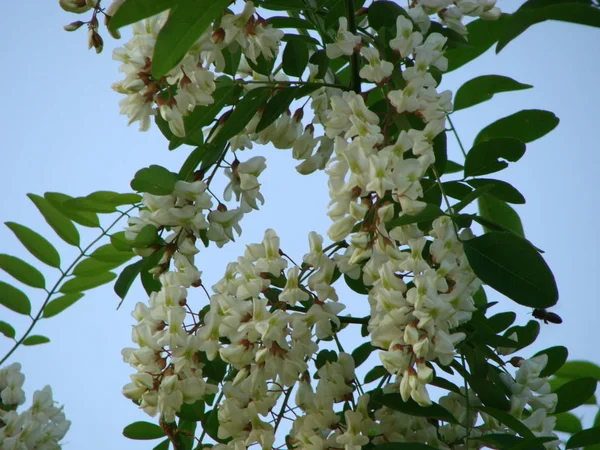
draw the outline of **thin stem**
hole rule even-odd
[[[363,317],[361,318],[357,317],[345,316],[337,316],[341,323],[354,324],[368,324],[369,320],[370,320],[370,316]],[[296,306],[291,306],[287,305],[286,309],[299,312],[307,313],[308,311],[307,309],[302,307]]]
[[[276,433],[279,426],[284,415],[286,406],[290,396],[293,389],[293,387],[290,387],[286,393],[283,402],[282,406],[275,422],[274,429],[274,433]]]
[[[359,94],[361,91],[361,82],[359,72],[359,54],[355,51],[350,57],[350,70],[351,72],[350,89]],[[357,29],[354,5],[352,0],[344,0],[345,8],[345,13],[348,24],[348,31],[356,35]]]
[[[446,115],[449,123],[451,127],[451,129],[457,141],[461,151],[464,157],[466,158],[467,154],[462,143],[460,138],[454,125],[450,117],[450,115]]]
[[[467,380],[466,376],[463,377],[464,381],[465,395],[466,403],[466,411],[467,409],[466,418],[466,422],[465,426],[466,430],[466,448],[470,447],[469,446],[470,424],[469,411],[470,407],[469,400]],[[461,354],[462,366],[466,373],[465,359],[464,354]]]
[[[83,250],[65,271],[61,271],[61,275],[56,283],[48,293],[36,316],[33,318],[32,322],[22,337],[18,340],[7,354],[0,361],[0,366],[6,361],[23,342],[27,338],[34,327],[41,318],[44,310],[46,306],[57,289],[61,284],[73,267],[79,262],[82,257],[84,257],[86,252],[109,232],[111,228],[117,224],[128,212],[136,208],[138,206],[133,206],[125,213],[121,213],[119,217],[104,231]]]
[[[296,81],[259,81],[238,79],[234,82],[241,84],[252,84],[271,85],[275,86],[282,85],[290,85],[299,84],[305,86],[310,86],[318,88],[321,87],[329,87],[341,89],[348,90],[348,87],[343,85],[339,84],[320,82],[311,82],[298,80]]]

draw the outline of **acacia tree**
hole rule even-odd
[[[452,123],[450,113],[484,102],[497,93],[532,87],[500,75],[481,76],[465,82],[455,94],[439,89],[443,73],[457,69],[495,45],[498,51],[534,23],[554,19],[600,27],[600,12],[596,3],[528,0],[515,14],[503,14],[491,1],[415,1],[404,8],[393,2],[270,0],[232,4],[230,0],[117,0],[107,7],[96,0],[59,0],[64,10],[92,16],[64,27],[70,32],[87,25],[89,47],[101,52],[100,17],[114,38],[124,26],[132,25],[133,37],[113,54],[126,78],[112,87],[123,96],[120,110],[145,131],[153,120],[173,148],[190,145],[189,156],[179,171],[154,165],[138,170],[130,184],[134,193],[97,192],[77,198],[55,193],[29,196],[58,237],[81,250],[75,261],[64,263],[50,241],[21,224],[6,223],[31,254],[60,273],[51,289],[40,271],[14,256],[1,255],[0,267],[23,284],[48,292],[40,309],[33,312],[27,295],[9,283],[0,283],[0,304],[33,320],[19,335],[9,323],[0,321],[0,331],[15,342],[0,363],[5,363],[21,345],[37,345],[49,340],[32,332],[39,320],[57,315],[82,297],[84,291],[111,282],[121,300],[138,277],[150,298],[134,306],[133,348],[123,349],[123,360],[136,370],[122,393],[159,423],[136,422],[123,431],[131,439],[165,438],[156,449],[244,448],[249,447],[302,449],[551,448],[564,446],[555,432],[570,433],[565,449],[600,444],[600,426],[585,430],[571,411],[594,397],[597,366],[567,360],[567,349],[559,345],[530,356],[525,350],[539,335],[539,321],[515,326],[516,313],[496,311],[486,292],[534,309],[534,318],[555,323],[561,318],[546,310],[558,301],[555,279],[536,246],[525,238],[520,220],[509,204],[525,203],[522,194],[508,183],[488,177],[522,158],[528,143],[550,132],[559,122],[552,112],[528,109],[500,119],[480,131],[470,148],[464,147]],[[326,171],[330,198],[328,242],[316,231],[308,235],[309,250],[299,261],[282,252],[274,229],[225,267],[225,276],[211,288],[201,282],[202,247],[223,247],[240,233],[244,217],[264,203],[259,180],[267,159],[243,155],[255,146],[269,144],[279,149],[291,149],[300,174]],[[17,410],[25,401],[19,364],[0,369],[0,442],[5,449],[56,449],[70,426],[48,387],[36,393],[29,410]],[[348,317],[336,292],[345,283],[362,300],[364,315]],[[339,332],[350,327],[359,331],[365,343],[347,353]],[[459,162],[447,159],[447,139],[456,138],[465,159]],[[100,229],[98,238],[83,246],[76,225]],[[211,182],[224,175],[229,181],[222,196],[211,191]],[[359,378],[357,368],[368,360],[380,362]],[[479,214],[463,212],[476,201]],[[478,237],[470,229],[474,223],[483,227]]]

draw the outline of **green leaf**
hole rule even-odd
[[[449,197],[460,200],[464,199],[464,198],[474,190],[462,182],[456,181],[451,181],[442,183],[442,187],[445,194]]]
[[[389,372],[381,365],[373,367],[367,374],[366,374],[364,379],[364,383],[370,383],[389,374]]]
[[[218,434],[219,424],[218,415],[218,411],[216,408],[207,412],[204,417],[203,426],[203,430],[214,440],[219,443],[225,443],[229,442],[232,438],[224,439],[219,438]]]
[[[86,212],[90,212],[104,214],[108,214],[116,212],[117,209],[114,205],[93,201],[86,197],[78,197],[70,200],[65,201],[65,206],[73,210]]]
[[[23,341],[23,345],[28,346],[38,345],[48,343],[50,342],[50,339],[44,336],[40,335],[30,335]]]
[[[120,251],[130,252],[132,248],[131,242],[125,238],[125,232],[121,231],[114,234],[110,236],[111,245],[117,250]]]
[[[109,271],[121,265],[121,262],[112,262],[100,261],[96,259],[91,258],[87,258],[78,263],[73,270],[72,274],[78,277],[82,277],[93,276]]]
[[[475,200],[487,192],[492,189],[493,186],[489,185],[484,185],[474,190],[463,198],[461,201],[452,206],[452,212],[456,214],[461,211]]]
[[[586,447],[596,444],[600,443],[600,425],[592,428],[581,431],[571,436],[566,445],[565,449],[577,448]]]
[[[276,93],[267,103],[263,112],[260,120],[256,128],[256,132],[260,132],[269,126],[287,110],[294,99],[298,90],[296,87],[287,87]]]
[[[463,166],[453,161],[449,160],[448,160],[446,164],[446,168],[444,172],[444,174],[448,174],[457,173],[464,170]]]
[[[545,450],[546,448],[543,444],[553,441],[557,441],[557,438],[552,436],[544,436],[540,437],[536,437],[525,439],[505,448],[505,450]]]
[[[213,141],[217,147],[224,145],[226,141],[243,131],[245,127],[267,100],[270,94],[270,88],[262,87],[251,90],[247,93],[235,107],[235,108],[222,127]]]
[[[478,200],[478,205],[479,213],[483,219],[492,223],[480,222],[476,216],[472,218],[482,224],[486,233],[495,229],[493,225],[501,227],[501,231],[507,230],[521,237],[524,237],[524,230],[520,218],[514,209],[505,202],[489,195],[482,195]]]
[[[131,205],[141,202],[142,198],[139,194],[129,193],[124,194],[111,191],[98,191],[90,194],[85,197],[87,199],[92,202],[104,204],[112,206]]]
[[[117,263],[122,264],[127,261],[134,257],[136,255],[131,251],[121,251],[119,250],[111,244],[106,244],[99,247],[93,251],[90,257],[99,261],[110,263]]]
[[[266,0],[260,4],[260,7],[269,10],[277,10],[275,11],[284,10],[282,11],[304,9],[304,4],[295,0]]]
[[[328,362],[332,363],[338,361],[338,356],[336,352],[332,350],[321,350],[317,355],[315,363],[317,370],[324,366]]]
[[[571,380],[559,387],[555,392],[558,397],[558,401],[554,411],[554,413],[559,413],[569,411],[585,403],[588,399],[594,395],[596,388],[597,380],[591,377],[584,377]]]
[[[391,28],[395,27],[397,17],[401,14],[407,17],[407,13],[397,4],[391,1],[376,1],[371,4],[368,9],[368,25],[376,30],[386,27]]]
[[[573,434],[583,430],[582,425],[580,419],[571,413],[565,412],[556,415],[556,424],[554,429],[555,431],[564,432]]]
[[[435,205],[427,203],[423,210],[418,213],[414,215],[406,214],[398,218],[393,219],[386,223],[386,228],[390,230],[396,227],[401,226],[407,225],[412,223],[427,222],[435,219],[445,214],[440,208]]]
[[[526,147],[524,143],[518,139],[505,137],[501,137],[480,142],[472,147],[469,151],[466,156],[464,169],[465,177],[482,175],[497,172],[509,166],[506,161],[516,162],[524,155]]]
[[[100,286],[109,282],[116,278],[116,274],[111,272],[106,272],[94,276],[82,277],[75,277],[65,282],[61,287],[59,291],[66,294],[73,293],[77,293]]]
[[[143,421],[139,421],[131,424],[127,426],[123,429],[123,435],[129,439],[140,440],[151,440],[160,438],[166,435],[161,427],[155,424]]]
[[[468,184],[475,188],[490,184],[493,186],[486,195],[491,195],[502,201],[515,204],[523,204],[526,202],[524,197],[518,190],[508,183],[500,180],[481,178],[480,178],[467,181]]]
[[[171,442],[169,438],[167,438],[154,447],[153,450],[169,450],[169,447]],[[183,407],[187,405],[185,404],[181,406]]]
[[[44,195],[47,201],[65,216],[74,222],[87,227],[96,228],[100,226],[100,222],[98,216],[93,212],[79,210],[71,208],[64,203],[73,200],[73,197],[64,194],[53,192],[46,192]]]
[[[456,93],[454,100],[454,111],[456,111],[467,108],[491,99],[495,94],[504,92],[521,90],[532,88],[532,85],[524,84],[518,82],[511,78],[497,75],[485,75],[474,78],[468,81],[461,86]]]
[[[15,338],[16,332],[14,328],[9,324],[7,322],[1,321],[0,322],[0,333],[1,333],[8,338],[13,339]]]
[[[516,12],[512,14],[503,31],[496,47],[496,53],[498,53],[510,42],[532,25],[548,20],[555,20],[592,26],[596,27],[600,27],[600,10],[588,3],[574,1],[555,3],[547,2],[541,3],[541,7],[529,7],[537,2],[527,2],[519,8]]]
[[[556,375],[564,378],[573,379],[578,378],[582,376],[588,377],[592,377],[599,381],[600,381],[600,367],[592,362],[586,361],[573,360],[565,363],[556,373]]]
[[[516,332],[517,338],[517,342],[518,344],[515,351],[522,349],[532,344],[536,339],[539,334],[540,326],[538,322],[533,320],[528,322],[525,326],[514,326],[508,329],[504,334],[506,338]]]
[[[299,39],[290,39],[286,44],[282,57],[282,66],[283,70],[287,75],[295,77],[301,77],[309,61],[309,50],[307,44]]]
[[[510,414],[504,411],[499,410],[495,408],[484,406],[473,406],[477,409],[482,412],[491,416],[511,429],[516,432],[524,438],[529,439],[535,438],[535,436],[531,430],[527,426]]]
[[[143,227],[137,235],[134,240],[132,246],[135,248],[145,248],[151,246],[159,241],[158,229],[153,224],[148,224]]]
[[[499,433],[491,433],[476,438],[476,440],[492,446],[494,448],[503,449],[507,448],[511,445],[524,441],[524,439],[514,435]]]
[[[310,63],[316,65],[318,68],[317,74],[315,75],[315,79],[320,80],[324,78],[328,70],[330,61],[326,54],[325,50],[318,50],[312,54],[309,60]]]
[[[172,8],[167,21],[159,33],[156,42],[152,62],[152,74],[155,79],[159,79],[165,75],[178,64],[192,46],[214,20],[220,17],[223,12],[231,2],[231,0],[179,0],[174,8]]]
[[[428,445],[416,442],[407,442],[395,441],[391,442],[385,443],[372,447],[372,450],[398,450],[396,449],[405,450],[434,450],[438,447],[433,447]]]
[[[548,377],[552,375],[558,371],[565,363],[568,357],[568,351],[566,347],[562,346],[554,346],[536,353],[534,356],[538,356],[544,354],[548,355],[548,361],[544,369],[540,372],[540,377]]]
[[[371,345],[372,344],[368,342],[361,345],[355,349],[351,354],[354,360],[355,367],[359,367],[362,364],[368,359],[370,355],[376,348]]]
[[[163,167],[156,165],[151,165],[150,167],[144,168],[138,171],[131,182],[131,188],[139,192],[144,192],[155,195],[171,195],[175,185],[179,178],[178,175],[169,171]]]
[[[510,408],[510,402],[503,391],[502,387],[492,382],[485,376],[481,376],[474,374],[468,377],[468,381],[470,386],[484,405],[495,408],[499,410],[508,411]]]
[[[177,414],[181,419],[191,421],[201,421],[204,415],[205,403],[203,400],[199,400],[192,404],[185,403],[182,405],[180,410]]]
[[[511,311],[509,312],[505,312],[499,313],[491,317],[487,321],[487,323],[494,333],[498,333],[503,331],[513,324],[516,319],[516,313]]]
[[[442,132],[437,135],[433,140],[433,150],[435,158],[434,167],[438,174],[440,176],[446,172],[447,156],[447,137],[446,132]]]
[[[315,29],[315,26],[310,22],[300,18],[292,17],[276,16],[267,18],[267,23],[278,29],[286,28],[301,29]]]
[[[115,14],[111,18],[108,26],[110,29],[115,30],[119,28],[142,20],[153,16],[165,10],[170,8],[176,4],[178,0],[126,0],[117,10]]]
[[[162,286],[159,280],[155,279],[151,273],[147,271],[142,271],[140,275],[142,285],[147,294],[151,295],[152,292],[159,292]]]
[[[558,299],[558,292],[554,276],[543,258],[530,243],[513,234],[504,232],[491,232],[482,236],[463,242],[465,253],[474,273],[485,283],[519,304],[536,308],[545,308],[555,305]]]
[[[508,19],[509,14],[503,14],[499,19],[493,21],[478,19],[471,22],[467,25],[468,45],[465,47],[458,47],[446,50],[445,55],[448,59],[448,69],[446,73],[456,69],[475,59],[479,56],[484,53],[499,39]]]
[[[27,296],[20,290],[4,282],[0,281],[0,304],[17,313],[24,315],[30,315],[31,311],[31,303]]]
[[[412,416],[433,418],[434,419],[456,424],[457,422],[450,412],[438,404],[433,402],[431,406],[421,406],[411,399],[404,403],[400,394],[387,394],[376,397],[374,401],[395,410]]]
[[[354,279],[350,277],[346,274],[344,274],[344,280],[346,284],[350,289],[359,294],[364,295],[368,294],[370,289],[364,283],[361,277]]]
[[[61,213],[49,202],[43,197],[33,194],[26,194],[35,205],[44,217],[46,221],[59,237],[69,244],[75,246],[79,246],[80,242],[80,237],[76,228],[70,220]]]
[[[51,301],[44,307],[43,314],[43,318],[49,318],[54,316],[58,314],[66,309],[75,303],[85,295],[81,293],[73,293],[71,294],[66,294]]]
[[[22,260],[16,257],[4,254],[0,254],[0,268],[19,281],[31,287],[43,289],[45,288],[45,280],[42,274],[34,267]]]
[[[122,299],[124,299],[135,279],[139,275],[145,264],[145,259],[141,259],[134,263],[129,265],[123,269],[119,275],[117,280],[114,286],[114,290],[117,295]]]
[[[559,119],[551,112],[543,110],[522,110],[514,114],[500,119],[481,130],[475,138],[474,144],[476,144],[496,138],[503,137],[511,137],[519,140],[525,143],[531,142],[542,137],[554,129],[559,124]]]

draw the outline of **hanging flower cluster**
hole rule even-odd
[[[68,431],[71,422],[66,419],[61,407],[56,407],[52,397],[52,391],[49,385],[41,390],[34,392],[32,405],[25,411],[17,412],[17,408],[25,402],[25,394],[22,388],[25,378],[21,371],[20,363],[14,363],[0,370],[0,448],[7,450],[56,450],[61,448],[60,442]]]

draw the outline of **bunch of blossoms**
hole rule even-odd
[[[152,57],[158,34],[168,17],[168,13],[162,13],[133,25],[133,37],[124,47],[116,49],[112,57],[122,63],[119,70],[125,74],[125,79],[112,85],[114,90],[127,96],[120,101],[121,113],[129,116],[129,124],[139,120],[141,130],[147,130],[150,125],[150,117],[155,114],[157,106],[162,118],[168,122],[170,129],[175,136],[185,137],[185,130],[183,118],[197,106],[208,105],[214,102],[212,95],[215,89],[215,73],[208,68],[212,65],[216,72],[222,72],[225,67],[225,61],[222,51],[227,48],[230,52],[240,48],[245,57],[254,62],[260,55],[270,60],[276,57],[283,32],[272,28],[259,16],[255,16],[255,9],[252,2],[245,2],[243,10],[240,14],[227,13],[220,19],[220,26],[209,27],[192,47],[180,63],[165,76],[155,80],[152,75]]]
[[[0,447],[4,450],[54,450],[62,448],[58,441],[63,439],[70,426],[70,421],[66,420],[61,408],[55,407],[52,397],[52,391],[49,385],[38,391],[34,392],[32,405],[26,411],[16,412],[17,408],[25,402],[25,394],[22,388],[25,378],[21,371],[21,367],[19,363],[14,363],[0,370]]]

